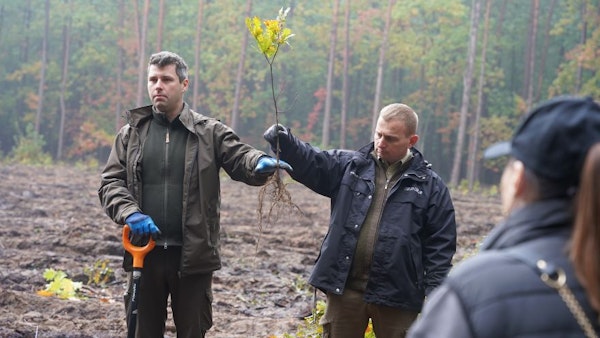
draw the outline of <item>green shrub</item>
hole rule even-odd
[[[19,135],[15,136],[15,145],[8,159],[10,162],[28,165],[47,165],[52,164],[52,156],[44,152],[43,149],[45,145],[45,141],[42,135],[39,134],[34,131],[33,125],[29,124],[26,129],[25,135]]]
[[[114,277],[114,271],[108,265],[108,259],[96,261],[92,267],[84,267],[84,273],[88,278],[87,285],[91,285],[104,286],[108,282]]]
[[[46,269],[43,275],[44,279],[49,283],[46,285],[46,289],[38,291],[37,294],[44,296],[50,296],[54,295],[60,298],[65,299],[76,299],[80,298],[79,291],[83,283],[77,282],[73,282],[71,279],[67,278],[67,274],[65,272],[52,269]]]

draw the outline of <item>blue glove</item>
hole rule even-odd
[[[284,169],[289,172],[293,171],[292,167],[289,164],[282,160],[279,160],[279,164],[277,163],[277,159],[267,156],[263,156],[259,158],[259,159],[255,169],[255,173],[262,174],[270,174],[274,173],[277,168]]]
[[[287,136],[288,134],[287,128],[280,124],[274,124],[264,132],[263,136],[266,141],[272,146],[272,148],[276,146],[277,142],[277,138],[281,135],[282,136]]]
[[[160,233],[159,228],[155,224],[151,217],[148,216],[139,212],[135,212],[126,218],[126,222],[130,228],[134,235],[144,235]]]

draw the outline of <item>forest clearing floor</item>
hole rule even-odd
[[[98,201],[99,170],[62,165],[43,167],[4,165],[0,169],[0,303],[0,337],[124,337],[127,331],[122,297],[125,290],[125,274],[121,268],[122,252],[121,227],[113,223],[102,211]],[[206,337],[224,338],[280,336],[284,333],[294,333],[305,315],[309,315],[314,301],[314,293],[306,283],[328,225],[329,200],[284,177],[293,201],[303,213],[290,210],[279,215],[278,224],[266,223],[259,229],[257,212],[259,188],[232,181],[226,176],[222,178],[221,240],[222,269],[215,272],[213,286],[213,307],[214,325]],[[475,253],[479,244],[501,217],[499,198],[473,194],[453,193],[458,227],[458,249],[455,258],[456,262]],[[49,268],[65,272],[68,278],[83,283],[82,297],[74,300],[37,295],[37,291],[46,289],[44,271]],[[88,284],[89,276],[97,272],[102,261],[113,271],[111,280],[103,285]],[[169,313],[166,337],[175,337],[174,327]],[[317,299],[324,299],[323,293],[317,292]]]

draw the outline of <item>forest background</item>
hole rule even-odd
[[[502,163],[481,160],[482,149],[495,142],[509,138],[520,118],[534,105],[550,97],[566,94],[600,96],[600,8],[598,0],[331,0],[260,1],[247,0],[0,0],[0,159],[7,162],[51,164],[56,162],[102,164],[109,152],[116,132],[124,123],[123,111],[150,103],[146,89],[147,59],[155,51],[168,50],[181,54],[190,67],[190,89],[185,98],[192,108],[203,114],[220,119],[234,129],[244,141],[267,151],[262,132],[275,122],[269,68],[244,24],[247,17],[275,19],[280,8],[290,8],[286,24],[295,34],[277,56],[274,66],[275,84],[281,122],[306,141],[321,148],[357,148],[371,140],[376,114],[387,103],[402,102],[414,108],[420,116],[418,147],[433,164],[435,170],[453,186],[477,187],[480,182],[496,181]]]

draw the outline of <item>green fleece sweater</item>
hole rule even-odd
[[[164,246],[179,246],[183,244],[182,231],[183,183],[186,142],[189,133],[177,116],[171,123],[167,120],[163,114],[153,111],[153,116],[143,150],[142,169],[142,211],[151,217],[162,233],[157,240],[157,245]]]

